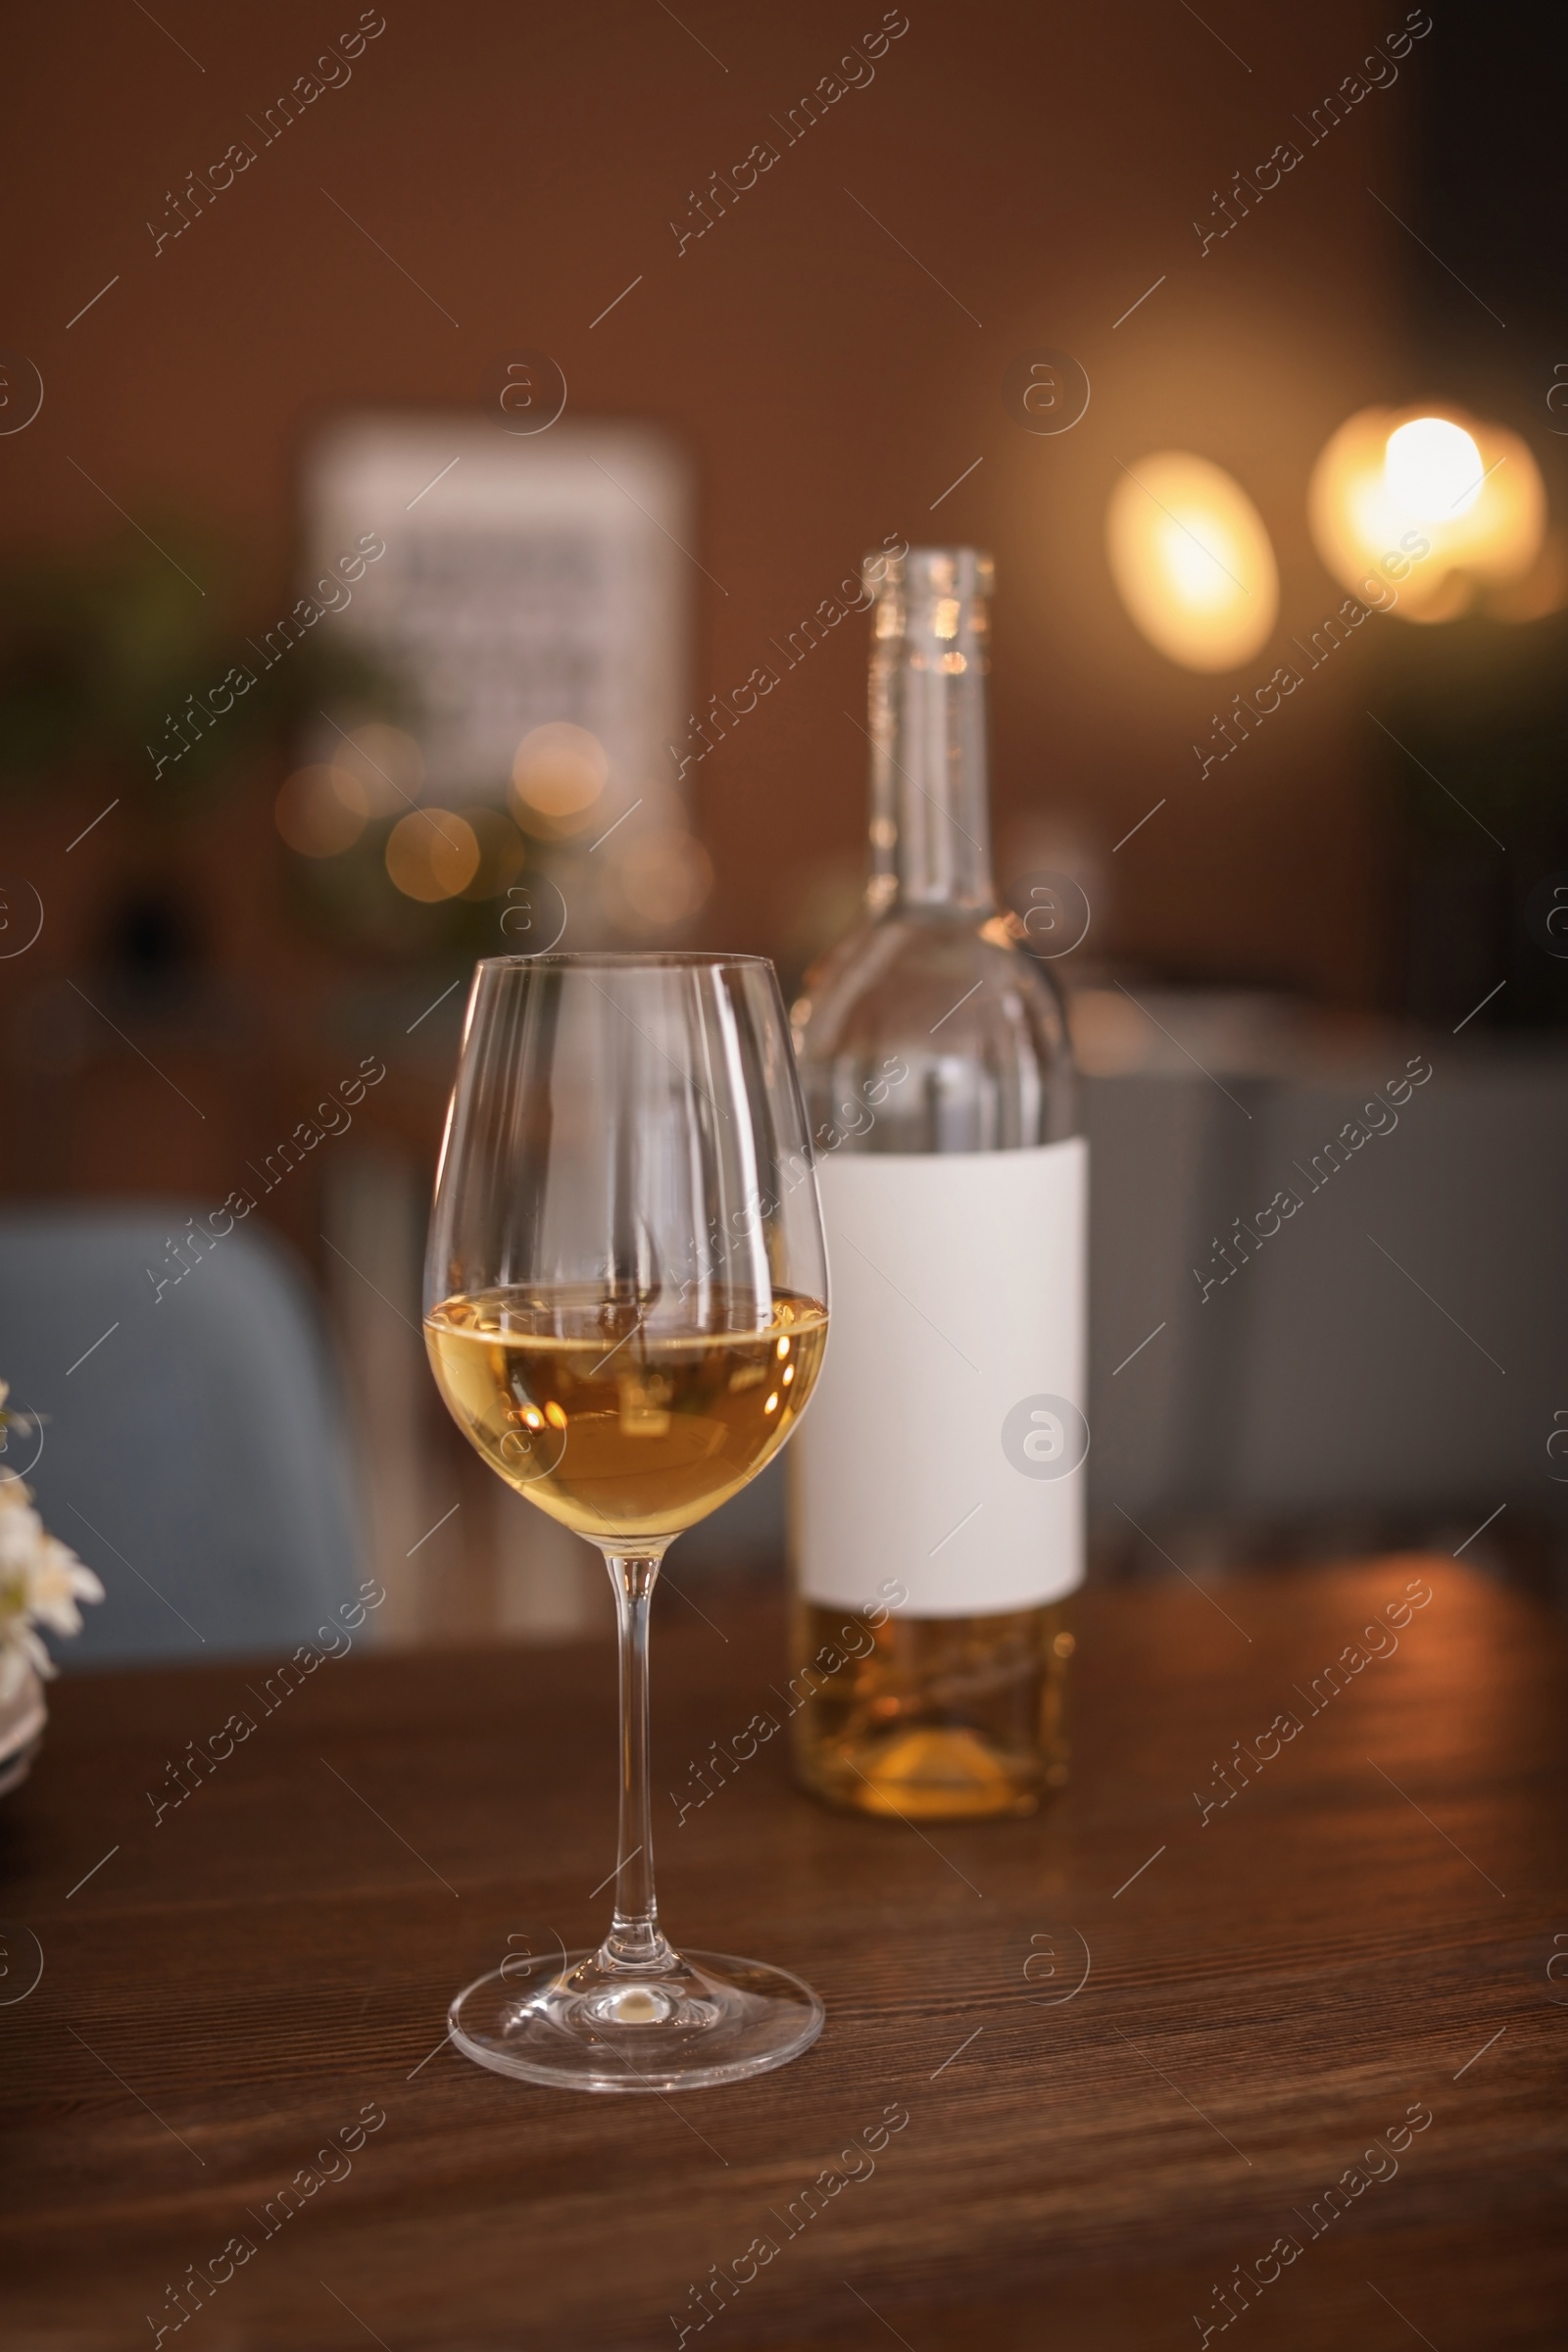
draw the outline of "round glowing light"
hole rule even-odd
[[[286,779],[277,796],[273,813],[277,829],[288,846],[304,856],[318,858],[339,855],[353,846],[363,832],[369,812],[365,795],[356,778],[332,766],[312,765],[297,770]]]
[[[480,852],[477,867],[461,894],[466,900],[480,902],[501,897],[523,870],[527,859],[526,842],[511,818],[491,807],[467,807],[463,812],[463,819],[474,834]]]
[[[385,861],[390,879],[403,895],[423,903],[436,903],[459,895],[470,880],[479,865],[480,849],[472,829],[462,817],[446,809],[433,808],[408,811],[393,828],[386,843]]]
[[[693,915],[707,900],[712,884],[712,864],[705,849],[687,833],[671,830],[651,833],[629,842],[615,863],[615,874],[620,890],[635,914],[655,927],[667,928]]]
[[[1205,672],[1233,668],[1258,652],[1272,633],[1279,603],[1278,571],[1269,536],[1256,508],[1233,477],[1216,466],[1185,452],[1162,452],[1146,457],[1121,477],[1112,493],[1106,518],[1107,553],[1116,587],[1133,621],[1155,648],[1182,666]]]
[[[1546,537],[1546,504],[1544,483],[1531,452],[1519,437],[1474,417],[1416,409],[1368,409],[1353,416],[1333,435],[1316,462],[1308,487],[1308,519],[1318,552],[1333,576],[1363,601],[1410,621],[1437,622],[1453,618],[1484,601],[1505,618],[1551,608],[1551,583],[1536,577]]]
[[[380,818],[406,809],[416,800],[424,779],[424,761],[420,748],[412,735],[389,723],[369,722],[357,727],[332,745],[332,766],[353,778],[362,791],[368,813]]]
[[[530,812],[557,820],[578,817],[595,804],[609,779],[609,760],[603,746],[589,730],[568,722],[556,720],[532,729],[521,741],[514,756],[513,785],[514,796]]]
[[[1397,427],[1386,440],[1385,474],[1390,495],[1414,520],[1445,522],[1470,509],[1482,492],[1485,467],[1476,442],[1464,428],[1440,416],[1423,416]]]

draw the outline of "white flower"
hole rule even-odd
[[[25,1566],[42,1532],[42,1523],[36,1511],[30,1508],[31,1491],[19,1479],[0,1480],[0,1577]]]
[[[0,1472],[0,1704],[14,1695],[28,1666],[45,1679],[57,1671],[34,1628],[39,1622],[60,1636],[74,1636],[81,1630],[78,1601],[101,1601],[105,1594],[100,1581],[64,1543],[49,1535],[32,1503],[31,1492],[20,1478]],[[0,1381],[0,1408],[4,1405],[8,1388]]]
[[[0,1640],[0,1706],[9,1704],[22,1688],[29,1668],[43,1680],[52,1677],[57,1671],[37,1636],[25,1627],[9,1639]]]
[[[102,1601],[105,1592],[98,1579],[64,1543],[44,1533],[35,1548],[29,1581],[29,1612],[61,1636],[73,1636],[80,1632],[82,1620],[76,1604],[77,1600]]]

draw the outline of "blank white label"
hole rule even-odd
[[[792,1541],[799,1591],[811,1601],[858,1607],[890,1577],[906,1586],[908,1616],[947,1617],[1019,1609],[1055,1599],[1081,1583],[1084,1569],[1087,1142],[1077,1138],[1035,1149],[954,1154],[836,1153],[817,1165],[832,1279],[829,1337],[819,1384],[791,1446]]]

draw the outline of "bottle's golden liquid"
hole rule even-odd
[[[590,1540],[625,1544],[677,1534],[739,1492],[776,1451],[806,1404],[821,1361],[828,1317],[822,1303],[797,1294],[774,1293],[771,1322],[760,1330],[735,1299],[719,1295],[699,1328],[666,1331],[648,1305],[576,1285],[496,1290],[447,1300],[424,1319],[427,1347],[438,1386],[461,1428],[494,1470],[543,1510]]]
[[[1026,1815],[1068,1778],[1063,1703],[1066,1668],[1074,1643],[1063,1602],[1004,1613],[917,1620],[894,1609],[876,1626],[854,1611],[796,1598],[790,1655],[805,1664],[792,1678],[794,1762],[804,1786],[836,1805],[876,1814],[927,1819]]]

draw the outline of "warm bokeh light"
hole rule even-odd
[[[1561,599],[1557,565],[1543,571],[1546,516],[1544,486],[1532,454],[1520,437],[1455,410],[1369,409],[1352,416],[1333,436],[1316,462],[1308,488],[1308,515],[1314,541],[1327,568],[1347,589],[1409,620],[1433,622],[1452,619],[1482,602],[1501,617],[1535,617]]]
[[[657,928],[668,928],[694,914],[706,901],[712,885],[712,863],[702,846],[686,832],[672,830],[648,833],[629,842],[615,862],[615,877],[622,895],[636,915]]]
[[[599,798],[609,777],[609,760],[603,746],[590,731],[567,721],[554,721],[532,729],[518,745],[514,763],[513,790],[520,814],[546,817],[570,830],[571,819],[581,818]]]
[[[1422,416],[1400,426],[1388,436],[1385,453],[1385,478],[1390,495],[1414,520],[1446,521],[1467,511],[1481,493],[1485,469],[1476,441],[1464,428],[1439,416]]]
[[[408,811],[392,829],[386,844],[385,864],[392,882],[405,896],[427,904],[458,896],[472,879],[480,864],[480,847],[470,824],[451,810],[435,808]]]
[[[478,844],[479,858],[475,871],[459,895],[468,901],[482,901],[502,896],[525,867],[528,853],[522,835],[509,817],[492,808],[470,807],[462,811],[462,820],[467,824]]]
[[[1278,572],[1268,533],[1256,509],[1233,477],[1215,465],[1186,452],[1163,452],[1148,455],[1125,472],[1112,493],[1106,518],[1107,551],[1113,577],[1130,617],[1156,649],[1183,666],[1201,671],[1229,670],[1264,646],[1273,628],[1279,602]]]
[[[418,744],[407,731],[385,722],[369,722],[353,729],[333,747],[332,765],[354,779],[362,791],[368,814],[379,817],[395,814],[416,801],[424,779],[424,762]]]
[[[352,847],[362,835],[369,812],[365,794],[356,778],[334,766],[310,765],[293,772],[280,788],[273,812],[277,830],[289,847],[302,855],[317,858],[337,856]]]

